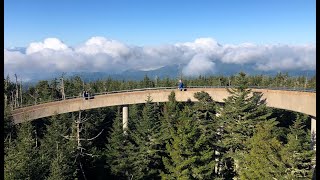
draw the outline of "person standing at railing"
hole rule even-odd
[[[181,79],[180,78],[179,83],[178,89],[181,91],[183,90],[184,86],[184,85]]]
[[[88,100],[89,94],[86,90],[84,93],[85,100]]]

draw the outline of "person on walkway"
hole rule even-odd
[[[184,85],[181,79],[180,78],[179,83],[178,89],[181,91],[183,90],[184,86]]]
[[[87,91],[85,91],[84,96],[85,96],[85,100],[88,100],[89,95]]]

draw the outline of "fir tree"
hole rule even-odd
[[[276,179],[280,179],[284,177],[285,173],[285,166],[280,154],[280,152],[283,146],[279,140],[275,136],[272,132],[277,122],[272,120],[259,123],[256,128],[256,132],[254,134],[245,144],[246,147],[245,150],[237,152],[236,156],[239,162],[238,172],[240,179]]]
[[[53,159],[51,159],[50,167],[49,169],[50,173],[48,176],[47,180],[57,180],[57,179],[61,180],[65,180],[70,179],[70,180],[75,179],[76,175],[76,167],[73,162],[73,159],[71,159],[69,153],[63,152],[63,148],[62,150],[59,149],[59,145],[57,142],[56,153],[56,154]]]
[[[173,133],[169,131],[173,130],[176,131],[177,122],[178,116],[179,118],[179,113],[180,109],[178,103],[175,98],[175,93],[172,91],[168,97],[168,99],[169,101],[165,103],[164,107],[163,116],[161,117],[160,134],[160,135],[157,140],[158,140],[161,145],[162,153],[165,153],[165,144],[172,138],[171,135]]]
[[[76,165],[74,161],[76,156],[76,146],[75,142],[69,140],[62,137],[71,133],[70,126],[71,128],[71,122],[66,120],[68,117],[64,115],[56,115],[51,117],[49,126],[47,124],[47,131],[44,137],[41,141],[41,145],[40,150],[41,156],[45,163],[46,167],[44,171],[49,179],[53,179],[59,177],[62,179],[74,179],[76,174]]]
[[[159,179],[159,170],[158,170],[161,165],[161,158],[158,150],[161,146],[157,143],[157,139],[159,135],[160,122],[159,117],[159,110],[156,104],[152,103],[152,98],[148,97],[142,113],[142,118],[132,120],[134,124],[134,129],[132,129],[130,134],[135,145],[135,149],[133,157],[135,157],[134,164],[135,175],[132,177],[135,179]]]
[[[165,103],[164,110],[164,118],[162,122],[162,126],[164,127],[160,128],[165,130],[169,128],[167,127],[175,127],[177,119],[178,119],[179,115],[180,107],[179,109],[179,104],[176,100],[175,97],[175,93],[172,91],[168,97],[169,102]]]
[[[184,116],[190,114],[191,110],[186,106],[182,114],[186,114],[178,119],[177,130],[171,129],[171,135],[172,139],[166,144],[166,149],[170,157],[163,157],[163,162],[168,172],[162,172],[161,176],[164,179],[212,179],[214,176],[214,168],[216,163],[214,156],[214,149],[208,143],[208,139],[205,133],[204,135],[199,127],[199,122],[190,117]]]
[[[217,105],[216,104],[207,92],[198,92],[193,95],[199,101],[195,103],[193,107],[194,110],[193,117],[195,120],[199,121],[199,129],[200,127],[202,132],[206,137],[208,142],[206,143],[209,145],[214,149],[215,153],[215,159],[217,163],[215,169],[215,173],[217,174],[221,174],[220,169],[221,168],[219,164],[222,163],[221,160],[221,155],[220,151],[222,150],[220,140],[221,142],[221,128],[219,123],[219,119],[216,115],[216,109]]]
[[[308,118],[304,115],[299,114],[293,124],[290,128],[290,132],[287,136],[288,142],[285,146],[282,151],[282,157],[286,163],[287,171],[286,169],[288,179],[311,179],[313,171],[312,168],[315,164],[314,160],[315,158],[315,151],[310,148],[311,141],[310,140],[310,130],[306,131],[305,128],[305,123]]]
[[[165,157],[169,158],[169,154],[166,149],[166,144],[171,140],[173,136],[172,135],[175,130],[176,132],[177,126],[177,120],[179,116],[179,108],[178,103],[175,98],[175,93],[172,91],[168,97],[169,101],[164,104],[163,112],[161,118],[160,116],[160,121],[159,134],[155,140],[158,145],[158,149],[160,157]],[[161,172],[170,173],[164,167],[164,165],[163,164],[160,170]]]
[[[248,89],[248,81],[245,73],[240,73],[236,78],[236,82],[237,86],[236,88],[227,89],[231,95],[226,99],[224,99],[225,103],[224,107],[221,111],[221,119],[220,123],[223,128],[222,138],[221,145],[224,149],[224,158],[225,164],[224,168],[225,174],[232,174],[231,170],[232,171],[237,170],[237,161],[233,155],[238,150],[244,150],[244,142],[253,135],[254,129],[256,124],[261,121],[265,121],[272,113],[266,107],[265,101],[261,99],[262,95],[257,93],[252,93],[251,89]]]
[[[44,179],[44,173],[42,173],[43,169],[42,163],[39,155],[38,148],[36,145],[36,141],[34,137],[33,138],[34,128],[30,122],[26,122],[22,124],[21,123],[17,133],[17,138],[15,142],[11,144],[10,148],[7,151],[5,158],[5,179]]]
[[[9,148],[9,144],[11,144],[11,142],[14,136],[15,130],[14,122],[13,121],[10,108],[8,107],[6,107],[4,111],[4,139],[5,151],[6,153],[6,149]]]
[[[121,178],[131,179],[132,178],[134,173],[133,168],[134,168],[133,163],[132,157],[130,156],[132,151],[134,150],[134,146],[133,145],[130,141],[129,136],[124,134],[122,124],[122,120],[121,113],[118,113],[113,123],[110,134],[108,140],[108,144],[106,145],[106,149],[104,155],[106,156],[107,166],[111,171],[111,173]]]
[[[198,92],[194,94],[194,97],[199,100],[198,101],[194,106],[196,119],[206,121],[204,120],[210,121],[214,120],[216,115],[216,109],[215,104],[213,100],[208,93],[207,93],[203,91],[202,92]]]

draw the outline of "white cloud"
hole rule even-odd
[[[207,56],[203,55],[195,55],[187,65],[188,66],[184,67],[182,71],[184,75],[188,76],[192,76],[197,75],[195,76],[204,75],[207,73],[214,73],[215,71],[215,63],[210,60]]]
[[[110,40],[103,37],[92,37],[84,44],[77,48],[76,48],[75,52],[82,53],[90,55],[103,54],[109,55],[114,58],[124,56],[129,53],[130,53],[130,48],[123,44],[115,40]]]
[[[215,40],[211,38],[201,38],[197,39],[193,42],[188,42],[165,45],[139,47],[141,46],[127,45],[116,40],[112,40],[102,37],[92,37],[84,43],[72,48],[65,44],[60,40],[56,38],[48,38],[41,42],[32,42],[26,49],[26,53],[22,53],[14,50],[4,49],[4,56],[5,74],[24,73],[30,73],[35,72],[40,73],[82,71],[100,71],[113,73],[133,69],[141,70],[152,69],[168,65],[177,64],[184,65],[183,72],[187,75],[197,75],[210,72],[212,73],[216,72],[216,63],[239,64],[249,64],[260,71],[281,70],[315,70],[316,58],[315,45],[257,45],[250,43],[245,43],[236,45],[232,44],[221,45]]]
[[[27,49],[26,50],[26,54],[32,54],[38,52],[42,52],[47,50],[62,51],[70,49],[68,47],[68,46],[63,43],[63,42],[56,38],[48,38],[43,41],[45,42],[35,42],[31,43]]]

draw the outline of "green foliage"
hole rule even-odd
[[[35,86],[35,90],[36,89],[40,90],[38,92],[39,98],[39,102],[44,101],[48,101],[52,99],[53,99],[51,95],[52,92],[51,91],[48,81],[39,81],[39,83]]]
[[[177,118],[178,120],[180,110],[179,105],[175,98],[175,93],[172,91],[168,97],[169,101],[165,103],[164,108],[163,116],[161,122],[161,126],[160,130],[161,132],[161,136],[159,136],[159,140],[163,142],[163,146],[161,147],[165,148],[165,142],[167,142],[170,138],[171,140],[171,134],[170,129],[176,130],[177,122]]]
[[[261,99],[262,95],[257,93],[252,93],[251,89],[247,89],[247,81],[244,73],[240,73],[236,80],[238,87],[228,91],[232,94],[225,100],[225,104],[221,112],[221,117],[224,124],[223,143],[225,148],[229,149],[234,152],[235,150],[243,148],[243,143],[248,137],[252,136],[254,128],[256,123],[266,120],[271,114],[270,110],[266,108],[265,101]]]
[[[152,103],[152,99],[148,98],[142,112],[142,118],[134,119],[130,120],[134,123],[133,127],[129,133],[132,139],[132,143],[136,146],[132,153],[132,157],[134,160],[134,170],[133,179],[159,179],[159,169],[161,165],[161,158],[158,151],[159,145],[157,139],[159,135],[160,122],[159,117],[159,112],[158,108],[156,104]]]
[[[233,172],[237,173],[235,157],[236,152],[245,148],[245,141],[253,135],[256,124],[262,121],[266,121],[271,115],[271,111],[267,108],[266,109],[265,101],[261,99],[262,95],[257,93],[252,93],[252,89],[248,89],[247,83],[248,83],[246,75],[244,73],[240,73],[236,78],[237,87],[232,89],[228,90],[231,94],[228,98],[224,100],[225,102],[224,106],[221,111],[220,125],[222,126],[222,133],[221,142],[220,146],[224,149],[222,153],[224,157],[225,164],[223,168],[224,174],[233,174]]]
[[[57,142],[56,153],[57,153],[56,156],[51,159],[50,167],[49,169],[50,173],[47,178],[47,180],[52,180],[63,179],[67,180],[68,179],[75,179],[76,175],[76,172],[75,165],[71,163],[73,159],[71,159],[69,153],[67,153],[63,152],[63,149],[59,149],[58,143]]]
[[[81,94],[84,90],[92,92],[90,88],[90,85],[84,84],[84,83],[79,76],[76,76],[69,79],[65,78],[64,79],[64,87],[65,95],[68,96],[77,96],[81,95]],[[60,83],[60,88],[61,86],[61,81]]]
[[[194,97],[200,102],[195,103],[194,107],[195,111],[195,118],[198,120],[214,120],[216,115],[216,109],[215,104],[209,94],[203,91],[202,92],[198,92],[194,94]]]
[[[161,176],[164,179],[212,179],[214,176],[215,159],[214,154],[214,149],[210,145],[207,137],[199,126],[199,121],[195,121],[192,117],[181,116],[178,120],[177,130],[172,129],[171,132],[172,139],[166,144],[166,149],[170,157],[163,157],[163,163],[168,172],[162,172]],[[190,109],[186,108],[182,114],[189,114]]]
[[[163,157],[163,161],[166,171],[163,171],[161,175],[163,179],[211,179],[219,176],[214,171],[217,165],[215,160],[218,156],[214,155],[218,148],[216,144],[219,138],[218,135],[218,126],[215,115],[216,113],[215,104],[209,94],[204,92],[198,92],[193,96],[199,100],[191,109],[187,106],[186,106],[173,126],[168,126],[170,134],[170,138],[166,145],[167,157]],[[174,94],[171,94],[169,98],[170,100],[168,104],[174,103]]]
[[[21,124],[18,130],[17,138],[15,142],[11,144],[9,148],[5,157],[5,171],[4,175],[5,179],[44,179],[44,175],[42,172],[43,170],[42,159],[39,155],[38,148],[36,145],[36,140],[33,135],[34,131],[34,127],[28,122]]]
[[[141,83],[141,87],[149,88],[154,87],[154,82],[146,75],[145,74],[144,78]]]
[[[157,87],[168,87],[177,86],[177,79],[169,79],[168,77],[161,79],[157,77],[156,78],[145,75],[144,80],[136,81],[114,80],[110,78],[98,80],[93,82],[85,82],[78,76],[69,77],[69,78],[64,77],[65,92],[66,96],[80,96],[83,90],[87,90],[93,93],[130,89]],[[289,76],[288,73],[283,73],[279,72],[276,76],[257,75],[245,76],[245,80],[248,86],[273,87],[302,88],[300,89],[310,88],[316,89],[316,75],[310,78],[303,76],[293,77],[295,76]],[[42,102],[61,98],[61,80],[56,78],[49,81],[39,81],[35,86],[30,86],[28,90],[24,90],[23,95],[23,104],[34,104],[34,97],[36,97],[38,102]],[[184,78],[184,84],[188,86],[232,86],[242,84],[236,79],[237,76],[218,76],[200,76],[196,78]],[[11,82],[9,76],[4,80],[5,84],[4,89],[8,99],[12,98],[12,92],[14,92],[16,87],[14,82]]]
[[[200,76],[196,78],[183,79],[185,86],[237,86],[228,90],[231,96],[226,99],[223,106],[216,104],[206,92],[197,92],[194,96],[199,102],[178,103],[172,90],[167,103],[153,103],[150,97],[145,104],[129,105],[129,129],[124,135],[120,110],[115,114],[117,107],[96,109],[83,112],[90,119],[82,125],[81,138],[89,139],[95,136],[104,128],[103,134],[91,141],[82,141],[81,145],[92,157],[79,153],[75,139],[69,138],[75,135],[76,129],[69,114],[56,116],[50,118],[44,132],[38,132],[40,136],[35,135],[35,129],[30,124],[19,127],[17,134],[10,113],[10,107],[16,87],[9,78],[5,79],[5,94],[7,98],[4,120],[5,164],[5,179],[75,179],[84,177],[78,166],[81,161],[85,173],[88,179],[150,179],[230,179],[239,177],[243,179],[310,179],[315,158],[315,152],[310,149],[310,132],[308,131],[309,119],[298,114],[278,109],[267,108],[261,94],[255,93],[248,86],[290,87],[295,88],[316,88],[316,76],[309,79],[302,76],[298,77],[291,77],[284,73],[278,73],[275,77],[261,75],[249,76],[241,72],[236,76]],[[177,80],[166,78],[153,78],[146,75],[142,81],[131,81],[104,79],[93,82],[85,82],[78,76],[64,79],[65,90],[66,96],[79,96],[84,89],[93,93],[129,89],[152,87],[166,87],[177,86]],[[52,99],[61,98],[60,80],[55,79],[51,81],[41,81],[35,85],[25,89],[23,93],[23,104],[44,102]],[[42,129],[39,124],[35,123],[37,129]]]
[[[275,179],[273,178],[279,179],[283,178],[285,173],[285,166],[281,158],[280,152],[282,147],[281,142],[273,135],[272,131],[277,123],[273,120],[257,123],[256,131],[252,137],[245,142],[246,150],[237,153],[236,158],[238,163],[238,172],[241,179]]]
[[[51,80],[49,84],[49,86],[51,90],[51,95],[50,93],[51,99],[55,100],[53,99],[59,99],[61,96],[60,88],[59,86],[59,82],[57,78],[56,78],[52,80]]]
[[[305,129],[305,124],[307,117],[302,115],[298,115],[298,116],[294,123],[290,128],[290,132],[287,136],[288,142],[282,150],[282,157],[286,165],[287,179],[311,179],[313,171],[312,168],[315,164],[314,159],[315,161],[315,151],[309,148],[311,143],[310,140],[311,134],[309,129],[307,133]]]
[[[3,131],[4,135],[4,141],[5,143],[10,140],[7,139],[11,137],[9,136],[12,136],[13,131],[14,133],[15,128],[14,126],[12,117],[10,107],[9,109],[8,107],[4,109],[4,120],[3,118],[4,123],[4,127]]]
[[[42,158],[45,166],[43,173],[50,179],[74,179],[76,174],[76,165],[74,162],[76,155],[76,146],[75,142],[65,138],[67,136],[71,135],[71,130],[67,127],[71,127],[71,121],[66,121],[67,117],[64,115],[54,115],[50,120],[50,124],[46,126],[47,131],[44,137],[41,141],[40,152]]]
[[[104,154],[106,157],[107,167],[111,169],[111,172],[119,177],[126,178],[131,178],[135,172],[134,173],[133,167],[134,169],[133,160],[130,153],[134,150],[134,147],[132,143],[130,143],[129,138],[128,136],[124,134],[122,127],[122,120],[121,115],[122,114],[118,113],[115,119],[108,140],[108,144],[106,145],[106,149]]]

